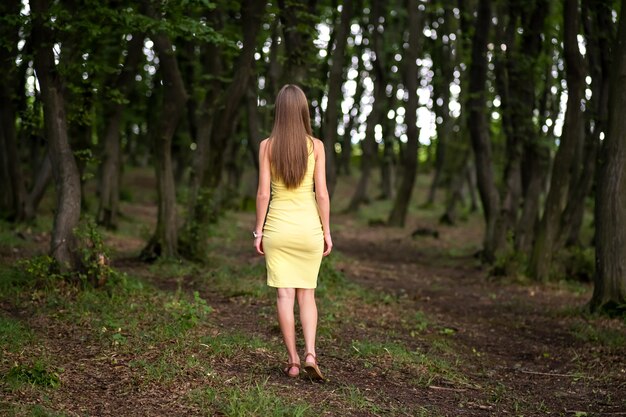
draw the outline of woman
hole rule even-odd
[[[259,179],[256,206],[256,226],[253,232],[256,251],[266,258],[268,285],[277,289],[277,310],[279,323],[288,355],[288,362],[284,372],[290,377],[296,377],[300,374],[301,363],[296,348],[294,316],[294,305],[297,297],[305,344],[304,370],[312,379],[324,380],[317,362],[315,348],[316,329],[318,316],[314,295],[322,256],[327,256],[332,250],[332,242],[329,225],[330,202],[326,184],[324,144],[319,140],[311,137],[310,119],[307,100],[302,90],[295,85],[285,85],[278,93],[275,105],[275,121],[270,137],[261,142],[259,154]]]

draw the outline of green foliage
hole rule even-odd
[[[60,379],[57,371],[48,369],[49,366],[42,360],[37,360],[33,365],[24,365],[18,364],[14,365],[4,377],[5,381],[11,384],[17,384],[22,383],[46,387],[57,388],[60,384]]]
[[[573,325],[571,330],[575,337],[585,342],[589,342],[609,347],[610,348],[621,348],[626,347],[626,336],[621,329],[611,329],[593,322],[581,322]]]
[[[25,274],[25,279],[23,283],[29,282],[34,283],[46,284],[51,283],[63,276],[55,271],[55,261],[50,255],[40,255],[29,259],[23,259],[17,262],[16,267]]]
[[[7,411],[10,413],[6,415],[9,417],[21,417],[25,416],[32,417],[66,417],[67,414],[57,412],[49,409],[43,406],[38,404],[34,405],[11,405],[11,408]],[[0,411],[4,411],[1,402],[0,404]]]
[[[207,304],[205,300],[201,298],[198,291],[194,291],[192,301],[188,301],[180,297],[165,304],[165,310],[169,312],[178,323],[181,329],[185,330],[190,329],[198,325],[200,321],[204,319],[212,312],[212,308]]]
[[[248,383],[242,386],[234,386],[222,385],[218,387],[207,387],[193,391],[190,396],[190,400],[208,414],[218,414],[228,416],[252,417],[256,416],[279,417],[302,417],[313,415],[310,405],[302,400],[288,401],[280,397],[278,393],[268,386],[268,379],[262,382]]]
[[[96,224],[92,218],[86,218],[73,233],[79,241],[78,247],[81,254],[81,258],[82,270],[78,272],[78,277],[81,282],[85,283],[89,282],[96,286],[101,286],[112,276],[117,273],[108,265],[109,251],[106,247]]]
[[[451,362],[446,357],[435,356],[431,353],[422,353],[419,349],[411,350],[399,342],[389,342],[383,343],[364,340],[352,341],[352,347],[354,355],[365,359],[364,366],[368,367],[372,367],[377,364],[382,364],[386,368],[388,367],[387,363],[391,363],[394,369],[415,373],[416,382],[421,386],[429,386],[434,380],[441,379],[460,384],[466,384],[466,377],[461,373],[457,372],[458,364],[458,358]]]
[[[0,350],[4,350],[14,352],[18,351],[23,347],[27,345],[32,341],[33,337],[32,331],[26,327],[19,321],[15,319],[3,316],[0,316]]]

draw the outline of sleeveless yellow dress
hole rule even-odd
[[[309,154],[306,173],[301,184],[296,189],[287,189],[283,182],[272,173],[271,182],[271,197],[267,216],[263,229],[263,238],[262,242],[266,260],[268,286],[280,288],[316,288],[318,275],[322,258],[324,244],[322,227],[314,191],[314,176],[315,160],[312,141],[309,141]]]

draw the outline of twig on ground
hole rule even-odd
[[[568,374],[552,373],[540,372],[524,370],[524,369],[517,370],[523,373],[537,375],[551,376],[564,377],[577,377],[577,375],[573,374]]]
[[[427,387],[430,389],[438,390],[455,391],[462,392],[466,391],[466,389],[460,388],[452,388],[437,386],[431,385]]]

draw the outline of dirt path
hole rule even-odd
[[[347,257],[344,267],[347,277],[364,286],[404,296],[412,305],[434,319],[440,326],[454,330],[453,338],[465,354],[462,366],[471,381],[479,386],[483,399],[475,404],[490,414],[512,412],[522,404],[540,415],[549,413],[578,415],[626,415],[626,397],[622,394],[626,383],[624,348],[612,350],[606,346],[585,342],[574,335],[572,329],[584,321],[576,314],[567,314],[568,308],[574,310],[584,304],[590,295],[589,289],[581,294],[554,288],[545,288],[529,285],[504,284],[487,278],[487,274],[477,263],[470,252],[463,255],[424,254],[428,249],[441,244],[432,238],[412,239],[406,230],[367,229],[354,232],[354,227],[344,228],[337,238],[340,249]],[[459,242],[458,230],[440,229],[441,239]],[[597,320],[590,326],[617,326],[618,331],[625,329],[620,323]],[[465,236],[460,242],[468,242],[472,237]]]

